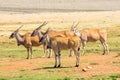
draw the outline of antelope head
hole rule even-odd
[[[48,41],[49,43],[49,39],[48,35],[49,27],[40,39],[39,42],[44,42]]]
[[[11,34],[9,38],[10,39],[15,38],[16,34],[18,33],[19,29],[23,27],[23,26],[22,24],[19,28],[12,33]]]
[[[39,35],[41,37],[42,36],[42,32],[40,31],[39,30],[44,26],[48,23],[47,22],[43,22],[43,24],[42,24],[38,27],[32,32],[31,36]]]
[[[39,40],[39,44],[41,42],[45,42],[47,44],[47,48],[51,48],[51,41],[48,35],[49,29],[49,27],[40,39]]]
[[[74,34],[75,35],[80,37],[80,33],[77,29],[77,27],[79,23],[79,21],[74,27],[74,22],[72,26],[71,25],[71,30]]]

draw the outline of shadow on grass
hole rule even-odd
[[[37,70],[48,69],[61,69],[64,68],[62,69],[67,68],[74,68],[72,67],[56,67],[58,68],[50,67],[44,67],[40,68],[36,68],[32,70]]]

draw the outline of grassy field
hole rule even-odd
[[[0,15],[1,16],[0,35],[0,80],[115,80],[120,79],[120,71],[118,71],[120,66],[120,46],[119,48],[120,42],[120,33],[119,12],[83,12],[78,13],[53,13],[49,14],[51,13],[30,14],[8,14],[8,13]],[[42,21],[48,21],[48,23],[43,29],[42,27],[42,31],[44,31],[49,27],[50,27],[55,30],[63,30],[70,29],[71,26],[74,21],[77,22],[79,21],[80,23],[78,27],[79,29],[92,28],[102,28],[107,30],[108,34],[108,43],[110,51],[110,55],[102,56],[102,52],[103,48],[100,42],[92,43],[88,43],[86,46],[86,52],[85,56],[81,56],[81,59],[80,64],[81,64],[80,68],[77,68],[73,67],[75,63],[75,55],[71,58],[68,57],[68,50],[62,52],[62,61],[63,67],[61,68],[53,68],[54,62],[54,56],[50,59],[41,57],[44,55],[42,46],[33,48],[33,55],[34,59],[28,60],[25,59],[27,55],[26,50],[23,46],[17,46],[15,38],[11,40],[8,38],[11,33],[12,32],[21,25],[24,24],[25,28],[24,26],[20,31],[21,35],[27,32],[32,32],[32,30],[36,27],[40,25]],[[83,72],[81,71],[83,67],[87,66],[89,65],[93,67],[93,71],[91,70],[87,72]],[[106,59],[105,64],[104,61],[101,61],[102,59],[104,60],[105,58],[110,59],[109,61]],[[94,58],[97,58],[97,56],[100,61],[98,59],[98,62],[95,61]],[[110,72],[109,69],[113,69],[112,72],[111,70]],[[90,57],[94,56],[93,57],[93,61],[92,58]],[[104,70],[108,69],[107,71],[107,72]],[[107,65],[108,63],[108,67],[106,67]],[[71,61],[69,60],[74,59]],[[114,66],[116,70],[115,69],[114,71]],[[87,15],[86,17],[84,16]]]

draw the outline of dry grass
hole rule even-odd
[[[89,24],[87,23],[91,23],[92,26],[100,26],[100,24],[105,24],[109,23],[114,24],[118,23],[120,20],[119,21],[120,15],[120,11],[113,12],[111,11],[106,11],[104,12],[71,12],[67,13],[61,12],[53,12],[37,13],[28,13],[30,14],[22,13],[1,13],[0,15],[1,19],[0,17],[0,23],[3,24],[19,24],[23,23],[30,24],[34,24],[38,23],[39,25],[39,23],[44,21],[53,22],[69,22],[78,21],[82,23],[80,24],[84,23],[84,26],[86,22],[88,26]]]
[[[22,33],[30,32],[36,27],[40,25],[43,21],[47,21],[49,23],[41,30],[47,30],[45,29],[49,27],[56,30],[70,29],[71,26],[73,22],[80,22],[79,27],[80,29],[87,28],[100,28],[107,27],[107,28],[111,27],[115,27],[120,25],[120,11],[113,12],[111,11],[107,11],[105,12],[71,12],[67,13],[61,12],[62,13],[57,12],[53,12],[37,13],[23,14],[25,13],[1,13],[0,16],[0,33],[1,33],[0,35],[7,35],[7,37],[10,33],[21,25],[24,24],[25,28],[24,26],[21,31],[22,31]]]

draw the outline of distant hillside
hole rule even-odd
[[[95,11],[104,10],[102,11],[107,10],[120,10],[120,0],[0,0],[0,11],[35,11],[46,10],[50,11],[48,10],[66,10],[71,11],[69,10],[73,11],[71,10],[82,11]]]

